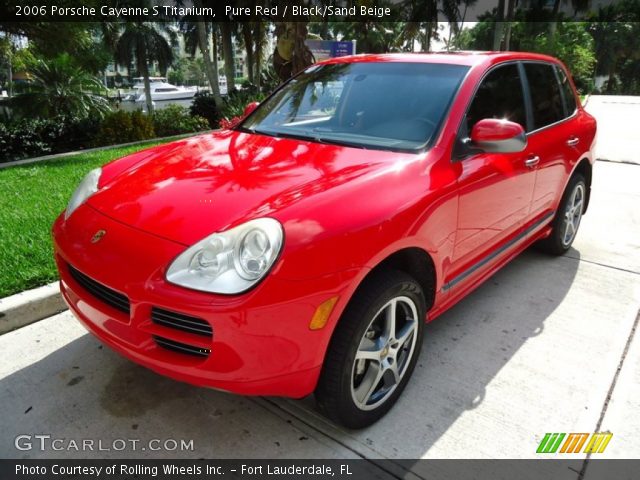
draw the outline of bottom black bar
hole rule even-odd
[[[640,471],[640,460],[609,460],[591,459],[586,464],[583,458],[562,460],[553,459],[529,460],[337,460],[107,460],[20,460],[10,459],[0,460],[0,480],[85,480],[94,479],[117,480],[144,479],[171,480],[180,478],[200,480],[216,478],[245,479],[306,478],[359,480],[380,479],[468,480],[475,479],[507,480],[524,479],[551,479],[592,480],[607,479],[626,480],[637,479]]]

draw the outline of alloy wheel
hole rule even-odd
[[[392,394],[400,383],[414,354],[417,336],[418,322],[418,310],[413,300],[405,296],[398,296],[386,303],[374,316],[360,341],[352,369],[351,380],[351,394],[354,402],[360,410],[373,410],[386,401]]]
[[[585,189],[583,184],[578,183],[575,187],[568,201],[564,216],[563,227],[562,242],[565,247],[571,244],[576,235],[582,217],[585,195]]]

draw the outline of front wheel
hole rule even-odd
[[[564,193],[557,212],[552,223],[552,231],[550,235],[539,242],[539,247],[545,252],[556,255],[561,255],[567,252],[571,246],[576,236],[584,210],[586,203],[586,183],[584,177],[580,174],[576,173],[571,179]]]
[[[319,383],[315,393],[319,408],[331,419],[349,428],[362,428],[372,424],[388,412],[400,395],[412,373],[421,348],[423,327],[426,311],[424,295],[420,286],[413,278],[399,271],[387,271],[365,281],[346,309],[337,327],[328,349]]]

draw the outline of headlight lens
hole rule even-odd
[[[259,218],[245,223],[227,231],[213,234],[192,246],[174,260],[167,271],[166,277],[169,282],[197,290],[214,293],[233,294],[242,292],[252,287],[267,273],[279,254],[283,243],[283,229],[279,222],[270,218]]]
[[[81,205],[92,195],[98,190],[98,184],[102,171],[100,167],[89,172],[80,183],[72,195],[65,211],[65,220]]]

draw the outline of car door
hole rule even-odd
[[[458,224],[452,261],[448,277],[448,287],[466,278],[490,260],[496,250],[518,232],[529,213],[534,184],[534,174],[526,164],[526,151],[515,153],[501,153],[465,152],[462,148],[462,154],[455,152],[453,162],[460,162],[461,170],[458,179]],[[511,62],[493,68],[482,80],[470,104],[458,134],[458,145],[465,144],[473,125],[480,120],[488,118],[504,119],[521,124],[526,130],[527,124],[527,115],[522,74],[518,62]]]
[[[532,167],[536,172],[531,211],[531,221],[550,215],[561,195],[568,175],[567,167],[579,160],[580,151],[576,146],[580,143],[575,95],[563,70],[549,63],[537,62],[524,62],[524,66],[530,98],[533,124],[528,134],[528,156],[536,162]]]

